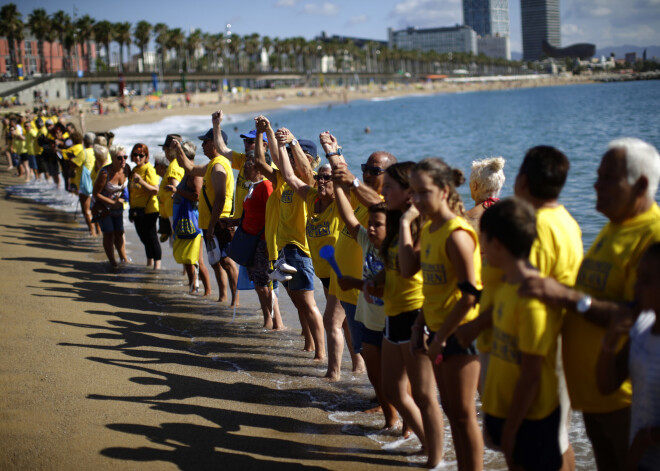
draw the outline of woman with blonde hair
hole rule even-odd
[[[503,170],[505,159],[501,157],[493,157],[474,161],[471,166],[470,183],[471,198],[475,201],[475,207],[468,211],[465,216],[468,221],[474,228],[478,230],[479,221],[481,216],[485,210],[499,200],[499,194],[505,182],[505,176]]]

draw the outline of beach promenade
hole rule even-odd
[[[221,310],[212,314],[196,310],[189,297],[184,300],[179,287],[167,296],[167,286],[181,282],[170,273],[156,273],[136,265],[120,272],[108,271],[99,241],[85,238],[86,230],[68,214],[60,213],[28,200],[7,195],[6,187],[17,183],[5,166],[0,169],[1,224],[0,263],[0,322],[0,469],[234,469],[386,469],[409,465],[408,457],[384,452],[368,436],[342,433],[342,425],[329,420],[327,412],[309,399],[331,386],[319,379],[312,382],[314,390],[275,386],[277,376],[298,374],[296,363],[309,355],[285,346],[277,356],[259,354],[259,340],[276,333],[261,331],[258,322],[229,324],[230,312]],[[189,336],[178,332],[210,331],[205,341],[195,345]],[[232,364],[238,359],[245,369],[239,372]]]

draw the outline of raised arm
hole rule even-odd
[[[273,187],[277,186],[277,173],[273,167],[267,163],[263,146],[261,145],[255,145],[255,162],[262,175],[272,182]],[[266,116],[261,115],[255,118],[256,132],[256,140],[259,144],[263,138],[263,133],[266,131],[270,147],[271,139],[272,134],[272,141],[276,146],[275,139],[275,135]],[[272,150],[270,155],[273,155]]]
[[[414,241],[412,236],[411,225],[416,218],[419,217],[419,212],[415,206],[411,205],[405,213],[400,217],[399,236],[399,241],[398,260],[400,267],[401,276],[405,278],[409,278],[415,275],[420,269],[419,243]]]
[[[314,173],[305,154],[300,145],[290,145],[289,147],[292,152],[292,156],[296,165],[301,180],[309,186],[314,186]],[[285,144],[290,144],[295,140],[295,136],[287,128],[282,128],[277,131],[286,137]],[[280,144],[280,138],[278,135],[278,148]],[[280,159],[282,156],[280,153]]]
[[[217,163],[212,169],[211,178],[212,184],[215,191],[215,197],[212,203],[212,208],[208,230],[206,234],[206,239],[209,240],[213,239],[215,226],[218,221],[222,213],[224,207],[226,196],[226,183],[227,175],[223,166]]]
[[[280,171],[284,180],[296,193],[305,202],[310,186],[296,176],[289,160],[287,152],[286,143],[290,134],[285,128],[277,131],[276,135],[278,144],[278,152],[280,164]],[[304,159],[307,160],[305,156],[303,155]],[[301,146],[294,146],[299,148]]]
[[[212,114],[212,124],[214,141],[214,145],[218,153],[219,153],[225,157],[229,160],[232,161],[233,152],[232,149],[228,148],[224,141],[222,137],[221,126],[222,119],[224,118],[224,114],[222,110],[218,110]]]
[[[349,199],[342,186],[338,185],[334,188],[335,197],[335,201],[341,217],[345,224],[345,226],[353,238],[356,239],[359,231],[360,224],[354,213],[352,206]]]
[[[192,176],[199,176],[204,177],[208,164],[202,165],[196,165],[189,159],[185,155],[182,148],[180,143],[176,140],[173,140],[170,147],[176,151],[176,158],[178,163],[186,172]]]

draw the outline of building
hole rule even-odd
[[[509,36],[487,36],[483,37],[478,37],[477,42],[478,54],[482,54],[488,57],[498,58],[502,58],[507,60],[511,60],[510,41]]]
[[[474,29],[477,34],[483,37],[490,36],[509,36],[509,17],[508,0],[463,0],[463,4],[464,24]]]
[[[522,37],[523,43],[523,61],[537,61],[543,56],[542,43],[545,40],[554,47],[561,47],[560,22],[560,15],[559,0],[521,0]]]
[[[448,27],[421,29],[411,27],[403,30],[395,31],[391,28],[388,29],[388,44],[389,48],[396,48],[404,50],[419,50],[424,52],[433,51],[440,53],[447,53],[452,52],[477,54],[477,33],[470,27],[465,25],[461,26],[458,25],[454,27]]]

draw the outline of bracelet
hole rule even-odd
[[[607,346],[605,341],[605,337],[604,336],[601,342],[602,351],[606,353],[616,353],[616,347],[611,347]]]

